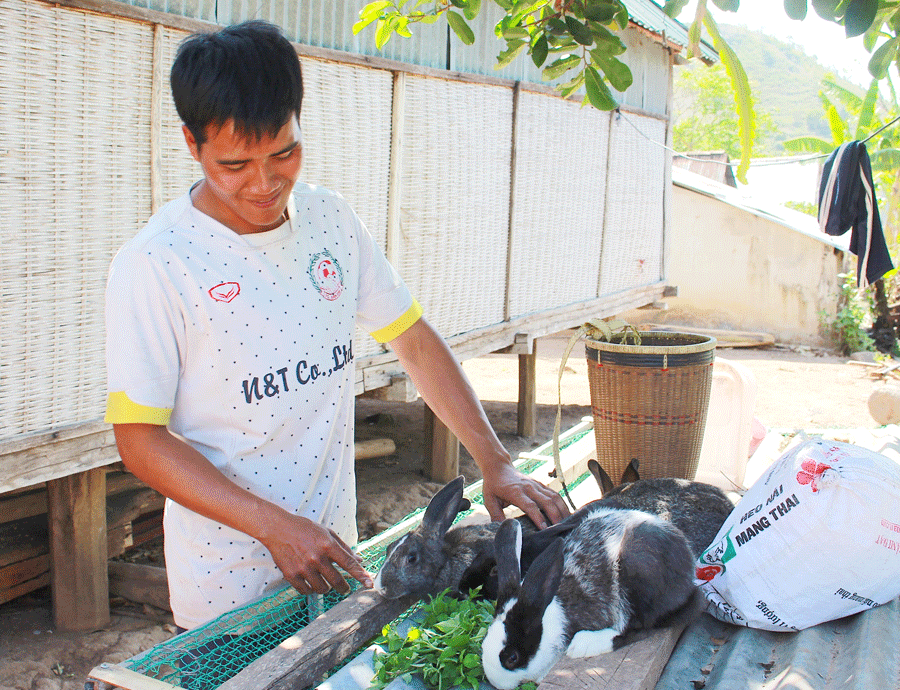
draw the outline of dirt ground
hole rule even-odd
[[[87,673],[100,662],[121,662],[175,634],[169,612],[113,598],[111,624],[104,629],[83,633],[63,633],[53,629],[49,590],[42,590],[0,606],[0,690],[82,690]],[[768,429],[877,428],[868,410],[868,395],[884,382],[872,374],[876,367],[848,363],[848,359],[831,352],[778,345],[765,349],[719,348],[716,356],[741,363],[751,371],[757,385],[755,415]],[[357,436],[360,440],[382,437],[392,438],[398,450],[391,456],[358,462],[359,526],[362,538],[378,532],[427,502],[440,485],[426,480],[422,474],[423,402],[401,404],[359,399],[357,409]],[[464,367],[497,433],[514,457],[551,439],[556,410],[558,370],[568,334],[558,334],[536,342],[538,425],[534,439],[517,437],[518,358],[514,355],[490,355],[465,362]],[[563,406],[562,429],[567,429],[591,413],[583,347],[576,347],[565,368],[561,383]],[[469,482],[481,476],[468,454],[461,450],[460,469]]]

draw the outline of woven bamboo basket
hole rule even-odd
[[[692,480],[697,470],[708,410],[716,342],[714,338],[694,333],[641,332],[641,345],[604,342],[591,339],[585,341],[598,461],[613,481],[617,484],[630,460],[638,458],[640,476],[644,478],[677,477]]]

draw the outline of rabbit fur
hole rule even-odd
[[[675,526],[649,513],[590,505],[583,520],[564,538],[557,538],[534,560],[520,584],[521,527],[515,521],[505,520],[495,538],[499,587],[496,614],[482,643],[482,662],[488,680],[499,690],[511,689],[526,681],[540,681],[564,653],[572,657],[591,656],[608,652],[622,645],[630,632],[667,624],[687,610],[694,610],[697,593],[693,585],[694,558],[683,534]]]
[[[463,495],[464,477],[460,476],[447,484],[433,496],[426,509],[420,525],[388,546],[384,562],[376,576],[374,586],[385,598],[393,599],[412,594],[422,597],[433,596],[448,588],[455,594],[467,591],[477,586],[482,578],[476,574],[468,577],[468,584],[461,587],[461,579],[475,561],[475,573],[481,574],[485,562],[489,572],[494,564],[494,538],[500,525],[500,521],[451,527],[458,513],[468,509],[471,504]],[[526,537],[526,560],[527,564],[549,544],[552,538],[566,533],[571,526],[553,526],[539,531],[529,518],[522,516],[515,519],[521,523]]]
[[[687,538],[695,557],[699,557],[713,541],[719,530],[734,508],[734,504],[722,490],[710,484],[675,478],[662,478],[640,479],[637,460],[632,460],[626,468],[620,485],[614,487],[610,478],[596,460],[590,459],[587,467],[597,481],[603,496],[598,503],[610,507],[639,510],[654,514],[678,527]]]

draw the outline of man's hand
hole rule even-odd
[[[339,566],[366,588],[373,588],[372,576],[362,567],[362,561],[354,551],[333,532],[305,518],[286,513],[261,541],[267,548],[287,581],[302,594],[323,594],[332,589],[344,594],[350,591],[350,586],[335,566]]]
[[[571,513],[560,495],[551,489],[519,472],[511,464],[499,463],[483,472],[483,490],[484,504],[492,520],[502,520],[504,516],[503,508],[509,505],[513,505],[519,508],[541,529],[553,524],[558,523]]]
[[[349,591],[349,585],[334,566],[338,565],[367,588],[373,587],[372,576],[364,570],[357,555],[334,533],[307,519],[299,517],[246,491],[228,479],[201,454],[162,426],[147,424],[116,424],[114,428],[119,452],[127,468],[146,484],[191,510],[257,539],[266,546],[287,580],[302,594],[325,593],[332,587],[343,594]]]

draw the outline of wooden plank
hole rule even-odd
[[[47,514],[47,504],[46,485],[41,485],[14,490],[0,495],[0,525],[25,518]],[[131,473],[107,465],[107,496],[111,497],[123,492],[140,488],[147,489],[148,487]]]
[[[396,600],[386,600],[372,590],[358,590],[281,644],[252,663],[230,680],[220,686],[218,690],[284,690],[307,687],[318,682],[324,674],[379,634],[384,625],[394,620],[417,601],[415,595]]]
[[[54,619],[58,629],[66,631],[92,630],[107,625],[110,619],[107,572],[106,499],[106,474],[103,468],[94,469],[48,482],[48,520],[51,561],[51,585],[53,593]]]
[[[98,429],[96,425],[91,424],[49,433],[21,437],[0,443],[0,493],[57,479],[80,472],[110,464],[119,460],[111,425],[103,425]]]
[[[0,568],[40,555],[49,553],[47,519],[45,515],[41,515],[23,519],[0,526]]]
[[[517,415],[517,432],[519,436],[527,438],[533,437],[536,430],[537,416],[536,393],[536,355],[533,351],[531,354],[518,354],[518,392]]]
[[[149,604],[158,608],[171,611],[169,600],[169,592],[165,568],[149,565],[110,561],[108,565],[109,583],[109,590],[111,595],[120,596],[130,601]]]
[[[50,583],[50,577],[49,570],[36,578],[22,582],[6,590],[0,591],[0,604],[7,602],[46,586]]]
[[[0,568],[0,592],[8,592],[22,583],[42,576],[49,573],[50,558],[49,553],[44,553],[26,559],[20,560]]]
[[[400,71],[393,73],[392,91],[391,136],[391,144],[389,166],[388,204],[387,221],[387,231],[385,252],[388,259],[393,265],[398,265],[400,257],[402,236],[401,227],[401,211],[403,160],[402,152],[405,117],[405,96],[406,74]]]
[[[156,679],[148,677],[117,664],[103,663],[91,670],[85,685],[86,690],[111,690],[117,688],[128,690],[176,690],[177,687]]]
[[[150,190],[151,214],[155,214],[161,207],[163,202],[162,163],[161,140],[163,91],[168,97],[168,81],[167,77],[170,65],[164,65],[162,60],[163,50],[163,31],[161,25],[153,24],[153,45],[151,63],[151,98],[149,132],[150,166]]]
[[[396,444],[392,439],[386,438],[376,438],[365,441],[359,441],[354,444],[354,456],[356,460],[369,459],[388,456],[396,452]]]
[[[618,650],[602,655],[580,659],[563,658],[539,685],[539,690],[653,690],[685,626],[678,626],[655,630],[648,636]]]
[[[453,433],[434,413],[426,404],[424,421],[425,433],[425,475],[433,481],[446,483],[459,476],[459,441]]]
[[[29,491],[20,492],[13,495],[6,495],[0,496],[0,524],[7,523],[44,514],[47,512],[46,488],[42,486]]]
[[[513,248],[515,240],[516,218],[516,206],[515,202],[517,187],[516,165],[518,149],[518,130],[519,108],[521,92],[521,82],[517,81],[512,92],[511,127],[510,156],[510,181],[508,205],[507,245],[506,264],[504,276],[504,321],[508,321],[511,315],[510,310],[510,289],[513,271]]]

